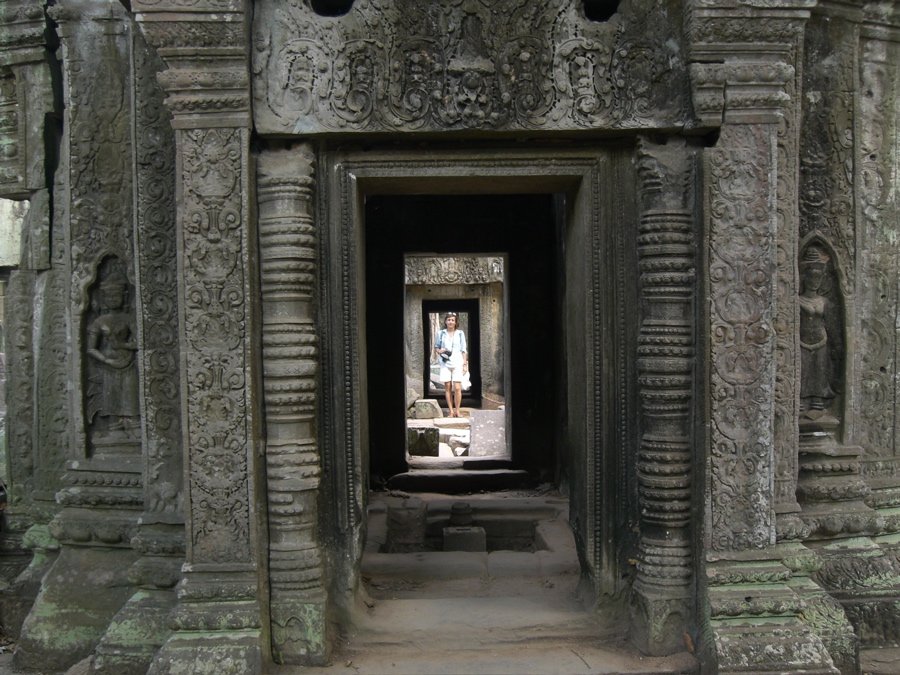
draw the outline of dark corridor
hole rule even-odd
[[[562,234],[558,214],[561,198],[550,194],[531,195],[436,195],[368,196],[366,203],[366,292],[370,475],[372,481],[406,471],[405,440],[405,397],[403,341],[404,255],[408,253],[453,254],[507,254],[510,390],[508,394],[512,456],[514,467],[529,471],[536,480],[555,480],[558,428],[565,395],[564,368],[559,368],[562,341],[559,274]]]

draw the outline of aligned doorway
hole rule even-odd
[[[339,604],[353,605],[360,582],[359,564],[366,542],[369,490],[407,469],[405,447],[404,256],[498,255],[506,261],[509,390],[505,393],[510,416],[508,431],[514,468],[531,473],[536,483],[551,483],[565,495],[582,573],[599,602],[623,598],[637,537],[637,492],[638,402],[635,372],[638,303],[636,265],[635,173],[629,144],[570,149],[442,150],[342,150],[324,154],[320,161],[322,234],[321,238],[324,414],[321,434],[325,483],[324,517],[334,524],[331,551],[336,564],[331,587]]]
[[[565,196],[557,194],[489,195],[371,195],[365,201],[366,292],[370,466],[371,477],[378,483],[406,470],[406,433],[407,389],[404,344],[405,259],[411,255],[456,256],[503,256],[506,263],[506,307],[501,308],[507,325],[499,359],[508,371],[503,373],[509,444],[513,466],[528,471],[537,483],[558,481],[561,414],[566,408],[565,370],[561,361],[563,331],[560,299],[564,291],[559,273],[562,251]],[[423,302],[423,308],[438,312],[441,317],[453,309],[478,317],[477,305],[469,299],[438,298]],[[478,353],[478,330],[470,326],[468,340],[474,353],[473,365],[481,363],[484,356]],[[469,404],[480,408],[480,372],[474,373],[475,389],[466,399]]]

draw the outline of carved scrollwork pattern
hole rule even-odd
[[[143,329],[142,361],[144,421],[147,437],[145,456],[145,508],[149,511],[181,515],[183,503],[183,475],[179,373],[179,345],[177,331],[177,280],[175,222],[175,184],[174,135],[156,74],[164,68],[161,60],[146,44],[137,32],[134,37],[135,105],[136,229]]]
[[[64,207],[61,199],[54,203],[53,226],[51,237],[51,268],[37,277],[35,289],[36,305],[43,307],[37,322],[37,342],[34,346],[35,354],[35,400],[40,402],[35,412],[34,498],[54,503],[56,493],[62,486],[63,467],[69,448],[70,417],[68,383],[67,339],[68,326],[65,297],[67,292],[66,273],[66,249],[62,228],[56,225],[64,222]],[[53,190],[58,194],[63,194],[63,179],[60,171]]]
[[[711,547],[715,550],[741,550],[768,545],[772,540],[773,508],[770,483],[773,469],[773,443],[771,427],[774,387],[774,347],[773,322],[775,258],[774,206],[770,172],[774,133],[768,125],[752,126],[724,126],[718,147],[708,153],[708,208],[711,215],[709,247],[709,295],[711,326],[710,365],[711,387]]]
[[[537,4],[523,0],[502,0],[496,3],[475,2],[421,3],[408,0],[373,0],[357,3],[345,18],[318,17],[305,2],[294,0],[286,3],[260,2],[254,28],[255,100],[259,127],[270,132],[380,131],[430,129],[538,129],[629,128],[685,119],[686,71],[673,23],[650,5],[622,9],[615,22],[590,22],[583,17],[578,3],[559,0]]]
[[[795,539],[805,532],[794,515],[799,509],[795,495],[798,473],[796,442],[798,435],[798,374],[799,370],[797,290],[799,282],[796,263],[799,222],[798,206],[799,172],[798,154],[800,115],[800,106],[795,95],[800,88],[799,73],[787,83],[786,90],[791,104],[785,107],[777,132],[777,259],[775,327],[776,343],[775,423],[775,509],[779,516],[778,539]],[[797,48],[789,61],[795,62]]]
[[[860,288],[859,297],[865,309],[859,328],[859,340],[854,361],[857,366],[857,389],[849,394],[858,402],[853,406],[865,412],[865,417],[858,419],[851,432],[853,441],[864,447],[867,459],[881,461],[863,465],[866,472],[887,476],[896,474],[896,466],[884,460],[897,460],[897,439],[900,432],[900,418],[895,411],[900,392],[896,376],[898,340],[896,326],[899,300],[896,271],[900,262],[889,223],[896,222],[900,207],[896,194],[897,165],[900,160],[896,146],[892,147],[889,139],[897,137],[900,126],[896,116],[887,112],[896,108],[900,89],[896,76],[897,46],[873,39],[861,41],[860,84],[864,95],[859,97],[859,118],[857,193],[861,208],[860,234],[868,244],[861,253]]]
[[[184,211],[180,214],[184,249],[184,327],[186,378],[186,422],[190,454],[191,502],[193,560],[199,562],[249,562],[253,556],[249,545],[250,513],[247,467],[249,449],[244,342],[246,333],[245,283],[242,198],[245,182],[242,150],[246,130],[231,128],[180,130],[181,170],[184,177]]]
[[[852,197],[853,191],[855,117],[854,100],[855,78],[854,65],[858,39],[853,31],[845,30],[845,22],[836,22],[821,14],[816,14],[811,19],[806,32],[805,62],[803,67],[806,94],[803,98],[803,124],[800,147],[801,178],[800,193],[800,236],[804,237],[814,230],[833,242],[839,256],[838,266],[847,270],[851,291],[856,253],[855,213]]]

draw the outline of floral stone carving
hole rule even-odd
[[[254,28],[254,94],[256,122],[264,133],[314,133],[330,131],[370,131],[626,128],[645,126],[676,126],[684,124],[688,92],[685,65],[678,28],[656,4],[638,2],[625,6],[610,22],[587,21],[578,2],[563,0],[538,3],[526,1],[423,3],[412,0],[372,0],[357,3],[344,18],[321,17],[302,1],[258,2]]]

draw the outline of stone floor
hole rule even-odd
[[[619,631],[624,622],[585,610],[579,589],[579,566],[568,521],[567,502],[553,492],[509,491],[465,496],[476,514],[535,514],[544,531],[541,547],[533,552],[498,551],[474,553],[452,552],[384,553],[386,507],[407,498],[403,494],[376,493],[371,496],[370,533],[361,569],[366,591],[352,625],[348,627],[329,666],[316,668],[275,667],[273,675],[304,675],[346,673],[353,675],[517,675],[684,674],[700,672],[696,660],[688,652],[665,658],[645,657],[635,650]],[[900,649],[874,649],[861,652],[862,675],[900,675]],[[417,495],[436,513],[460,497],[428,493]],[[0,653],[0,675],[15,675],[11,667],[12,653]]]
[[[580,673],[665,674],[698,672],[696,660],[688,653],[666,658],[644,657],[623,640],[616,625],[586,611],[579,594],[579,566],[568,521],[567,502],[556,495],[517,491],[465,496],[477,513],[533,513],[545,529],[546,548],[532,552],[499,551],[475,553],[451,552],[382,554],[383,541],[370,541],[361,568],[369,597],[342,641],[332,667],[303,669],[280,668],[278,673],[335,673],[335,669],[366,675],[390,673],[448,675],[468,673],[495,675],[530,673],[535,675]],[[370,513],[370,538],[384,538],[384,495],[373,495]],[[421,494],[417,496],[430,503],[453,501],[445,495]]]

